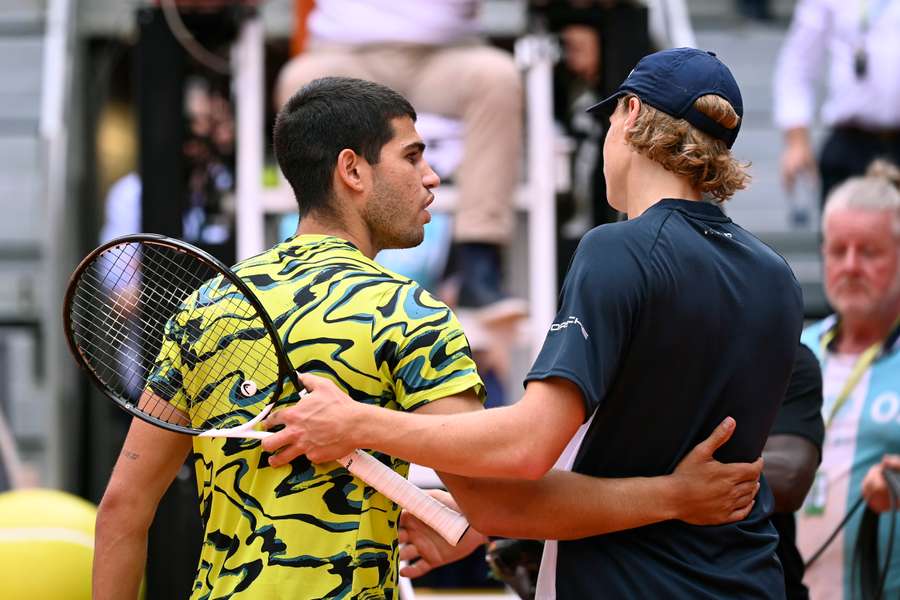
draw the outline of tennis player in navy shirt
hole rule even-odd
[[[602,531],[578,526],[593,517],[590,512],[571,509],[570,492],[552,494],[560,469],[600,478],[658,477],[674,473],[684,458],[728,416],[738,423],[733,435],[715,454],[725,463],[751,462],[760,456],[787,387],[802,325],[802,303],[798,285],[784,259],[726,217],[720,205],[749,182],[745,169],[730,153],[743,116],[741,94],[729,69],[712,53],[680,47],[643,58],[615,94],[590,110],[611,116],[603,153],[609,201],[629,219],[593,229],[580,243],[563,286],[559,312],[527,377],[525,395],[515,405],[471,414],[441,415],[401,414],[352,401],[325,378],[303,375],[311,395],[270,421],[286,427],[263,443],[267,450],[281,450],[271,464],[283,464],[303,452],[316,462],[333,459],[358,446],[437,468],[464,513],[486,534],[567,540],[545,544],[537,598],[751,598],[784,598],[783,572],[775,554],[777,535],[769,520],[774,500],[763,478],[753,508],[736,522],[704,527],[681,520],[629,521],[625,531],[613,521]],[[471,477],[522,477],[529,482],[488,481]],[[544,517],[536,520],[531,509],[538,504]]]
[[[543,380],[557,375],[575,382],[582,391],[586,414],[594,415],[571,465],[576,472],[605,477],[648,476],[671,472],[679,460],[726,416],[733,416],[739,425],[731,441],[716,454],[720,461],[750,461],[760,455],[785,389],[802,320],[799,296],[793,278],[778,256],[727,218],[714,204],[664,198],[633,220],[592,231],[582,240],[564,285],[560,316],[582,326],[550,332],[527,380]],[[608,535],[558,543],[554,586],[560,598],[587,598],[600,584],[610,598],[777,598],[783,595],[783,574],[774,554],[778,538],[768,519],[775,505],[764,482],[754,510],[743,522],[717,527],[695,527],[676,520]],[[587,564],[604,565],[598,572],[585,570]],[[545,561],[552,559],[552,543],[545,552]],[[542,563],[542,578],[551,571]],[[539,579],[539,590],[550,584]]]

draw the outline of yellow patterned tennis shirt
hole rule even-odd
[[[315,466],[301,456],[285,467],[271,468],[257,440],[195,437],[193,446],[204,538],[192,599],[397,599],[398,527],[399,508],[334,462]],[[293,368],[330,378],[357,401],[409,412],[437,399],[474,389],[481,400],[485,389],[477,373],[464,333],[452,312],[414,282],[384,269],[345,240],[333,237],[307,235],[294,237],[236,266],[235,271],[253,290],[274,322]],[[156,365],[158,377],[171,377],[187,367],[173,358],[173,348],[164,346]],[[405,477],[409,464],[375,452],[376,456]],[[286,383],[281,398],[296,399],[296,389]],[[212,361],[215,353],[193,352]]]

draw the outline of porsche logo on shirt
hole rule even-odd
[[[554,332],[562,330],[575,325],[580,327],[582,334],[585,339],[588,339],[589,335],[586,329],[576,316],[569,316],[567,319],[559,323],[553,323],[550,327],[550,332]]]

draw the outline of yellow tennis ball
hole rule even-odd
[[[91,596],[91,569],[93,553],[93,540],[96,509],[91,503],[64,492],[46,489],[26,489],[0,493],[0,586],[0,596],[6,600],[32,599],[57,600],[88,600]]]

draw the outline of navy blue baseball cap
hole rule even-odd
[[[740,128],[740,121],[734,129],[728,129],[694,108],[693,104],[699,97],[709,94],[719,95],[730,103],[739,116],[743,116],[742,98],[738,85],[728,67],[718,59],[714,53],[691,48],[676,48],[655,53],[642,58],[614,94],[597,104],[588,108],[588,112],[599,112],[608,116],[614,112],[618,99],[629,93],[633,93],[643,102],[673,117],[683,119],[698,129],[725,142],[731,149]]]

